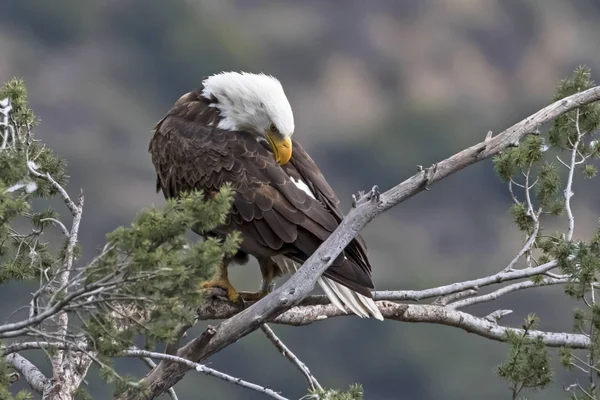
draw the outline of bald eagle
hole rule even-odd
[[[234,231],[242,232],[242,241],[238,255],[224,261],[214,281],[206,282],[205,287],[224,287],[231,301],[259,299],[273,289],[273,279],[285,272],[292,273],[319,247],[338,226],[343,217],[338,198],[313,160],[292,137],[295,128],[293,112],[279,80],[266,74],[223,72],[204,79],[201,87],[183,95],[156,125],[149,149],[157,176],[157,188],[167,198],[173,198],[186,191],[202,190],[208,193],[215,192],[228,181],[235,191],[232,208],[226,223],[209,234],[222,237]],[[371,269],[364,240],[359,236],[351,242],[319,279],[320,285],[333,304],[345,312],[347,308],[361,317],[383,318],[372,298]],[[259,292],[239,294],[228,281],[227,268],[231,262],[246,263],[249,255],[256,257],[261,270],[262,282]]]

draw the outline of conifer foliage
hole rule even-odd
[[[85,348],[85,353],[101,366],[101,374],[106,381],[117,381],[118,387],[135,386],[115,372],[111,360],[124,350],[133,348],[136,334],[144,338],[146,348],[154,348],[155,343],[172,341],[183,326],[190,326],[195,320],[194,310],[202,301],[201,283],[209,279],[217,265],[226,257],[235,254],[239,240],[238,234],[229,235],[225,240],[211,239],[189,242],[184,236],[192,226],[198,232],[208,231],[224,222],[231,205],[232,191],[227,185],[209,199],[199,192],[188,193],[177,200],[169,200],[165,206],[141,211],[131,226],[119,228],[108,234],[104,248],[90,263],[80,265],[76,238],[85,233],[77,231],[83,211],[83,194],[74,202],[65,190],[67,182],[66,162],[33,135],[39,122],[27,105],[27,93],[22,80],[12,80],[0,90],[0,99],[4,99],[0,160],[0,284],[15,280],[36,280],[41,284],[29,308],[29,317],[14,324],[0,325],[0,338],[31,336],[41,342],[61,342],[74,348]],[[61,197],[66,205],[66,216],[53,209],[36,210],[31,203],[37,198],[48,199]],[[4,357],[0,357],[0,398],[9,398],[8,387],[11,375]],[[56,247],[47,242],[45,232],[56,228],[64,239]],[[50,346],[47,350],[53,359],[60,351]],[[14,398],[23,400],[28,394],[20,393]]]
[[[596,386],[600,345],[600,305],[596,303],[597,279],[600,268],[600,224],[592,237],[587,240],[574,240],[575,221],[573,211],[574,186],[582,180],[595,178],[597,171],[594,161],[600,158],[600,104],[594,103],[579,107],[556,118],[547,132],[536,132],[526,138],[524,142],[508,149],[494,159],[495,170],[501,179],[508,183],[509,191],[513,201],[511,212],[515,223],[531,244],[526,253],[528,265],[540,265],[556,259],[561,275],[556,278],[565,280],[565,294],[579,302],[582,306],[574,311],[574,331],[590,337],[592,345],[587,355],[576,357],[569,348],[562,348],[560,352],[562,363],[568,368],[576,367],[588,374],[587,384],[576,383],[567,386],[574,399],[578,394],[590,399],[600,398]],[[507,341],[510,345],[509,359],[499,367],[498,374],[509,382],[514,399],[525,389],[543,389],[553,381],[546,348],[536,339],[528,336],[527,332],[539,323],[536,315],[530,315],[523,325],[524,335],[509,334]],[[557,101],[595,86],[589,68],[579,67],[574,71],[573,76],[560,82],[553,100]],[[559,232],[544,232],[543,225],[558,217],[563,221],[565,215],[567,220],[566,230]],[[535,282],[541,284],[546,277],[541,275],[531,278]]]

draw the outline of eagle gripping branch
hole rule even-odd
[[[315,286],[317,280],[352,239],[373,219],[398,204],[426,189],[432,184],[449,176],[468,166],[496,155],[512,144],[517,143],[528,134],[538,131],[538,127],[575,108],[600,100],[600,87],[594,87],[585,91],[575,94],[553,103],[521,121],[494,137],[488,133],[484,141],[468,148],[436,164],[434,168],[421,171],[380,195],[377,202],[355,200],[355,205],[344,219],[338,228],[286,283],[250,307],[220,323],[215,329],[215,334],[208,341],[192,340],[177,351],[178,356],[196,362],[202,361],[260,327],[265,322],[276,319],[282,314],[301,302]],[[148,388],[147,399],[154,399],[180,380],[190,368],[181,364],[164,360],[143,379]],[[432,311],[439,317],[441,313],[452,317],[454,311],[460,318],[465,318],[480,331],[498,332],[498,338],[503,334],[496,329],[506,330],[486,320],[489,325],[481,325],[480,320],[466,313],[450,310],[440,306],[401,305],[389,302],[378,302],[382,309],[405,308],[404,315],[413,307],[439,307]],[[580,342],[580,338],[571,336],[557,338],[551,335],[548,340],[557,343],[578,343],[585,347],[586,343]],[[443,323],[438,319],[418,319],[431,314],[425,312],[415,314],[411,322],[422,322]],[[388,318],[389,312],[381,312]]]

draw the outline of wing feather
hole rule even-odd
[[[294,141],[292,158],[289,166],[283,166],[288,174],[296,180],[302,180],[321,203],[336,219],[336,225],[343,219],[344,215],[339,206],[340,201],[316,164],[300,144]],[[337,282],[352,288],[363,287],[363,291],[357,290],[370,297],[370,292],[365,288],[372,289],[373,285],[371,278],[372,268],[368,259],[366,246],[362,237],[358,235],[346,248],[343,253],[348,260],[337,258],[324,275]]]

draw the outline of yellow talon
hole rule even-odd
[[[270,259],[259,259],[259,264],[261,269],[262,281],[259,291],[255,292],[239,292],[233,287],[228,278],[228,271],[227,266],[229,263],[225,262],[216,269],[214,275],[210,280],[206,281],[201,284],[202,289],[218,288],[223,290],[227,293],[227,297],[230,302],[243,305],[245,301],[250,302],[254,302],[258,301],[270,293],[273,289],[275,284],[272,280],[281,275],[281,271],[277,265]]]
[[[238,304],[243,304],[243,300],[235,288],[233,287],[228,278],[227,264],[222,264],[224,265],[219,266],[215,272],[213,279],[206,281],[201,284],[201,288],[205,289],[214,288],[219,288],[224,290],[227,294],[227,298],[232,302]]]
[[[234,303],[239,303],[243,300],[236,290],[231,284],[228,279],[219,279],[221,280],[206,281],[200,286],[204,289],[214,288],[218,288],[222,289],[226,291],[228,300]]]
[[[266,296],[268,292],[263,291],[260,291],[256,292],[239,292],[239,294],[244,301],[247,302],[255,302],[261,299]]]

